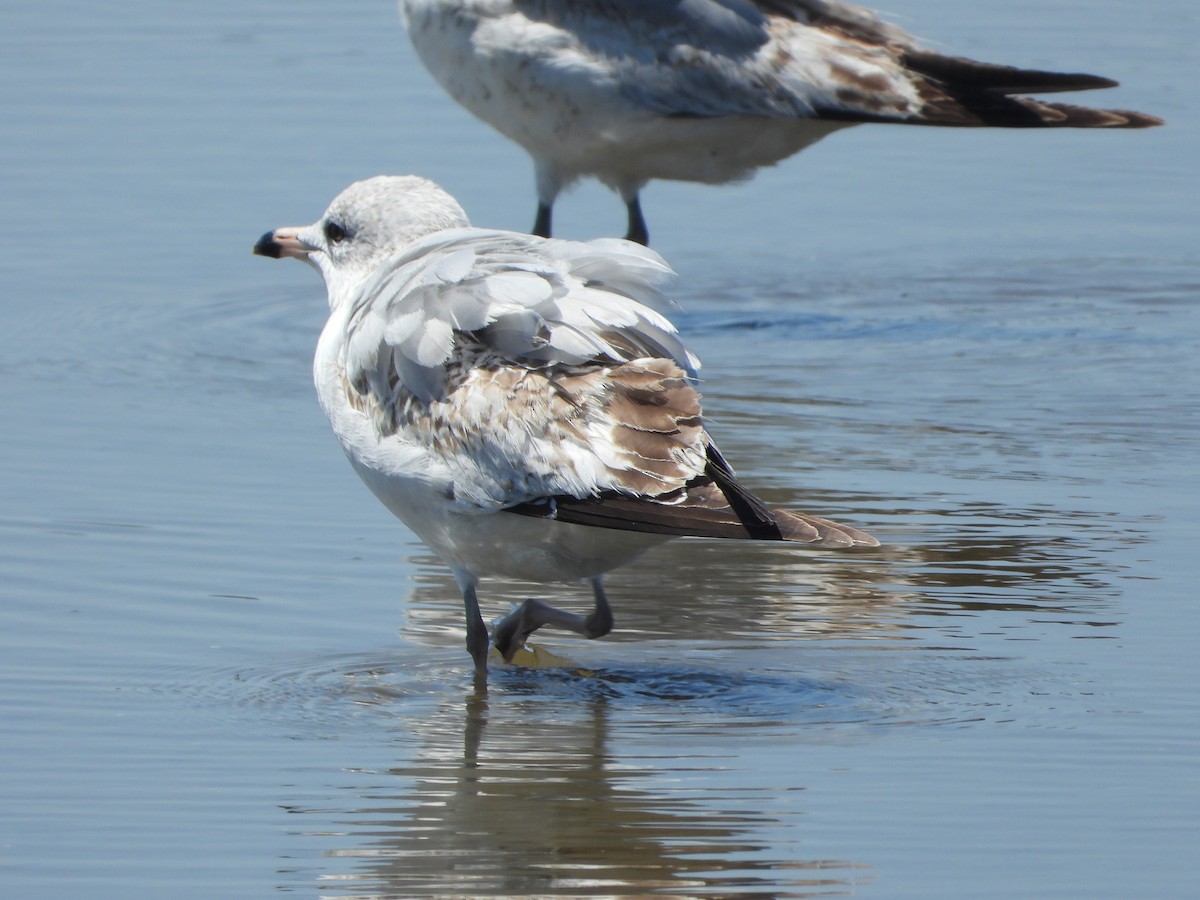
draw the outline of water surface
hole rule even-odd
[[[0,14],[4,300],[0,305],[0,722],[0,879],[16,897],[551,896],[1190,897],[1198,831],[1195,557],[1198,437],[1196,105],[1185,90],[1196,68],[1197,11],[1181,0],[1147,3],[1133,22],[1123,4],[956,4],[909,0],[903,24],[951,49],[1001,61],[1102,72],[1125,83],[1094,100],[1165,115],[1169,128],[1130,134],[1007,134],[857,128],[746,184],[719,189],[654,184],[645,199],[655,245],[680,269],[678,322],[702,357],[712,430],[744,479],[770,500],[859,524],[885,541],[874,553],[809,553],[776,547],[676,541],[610,578],[618,630],[594,644],[548,631],[536,643],[563,666],[497,671],[486,699],[472,694],[457,593],[448,572],[359,485],[328,432],[309,384],[310,353],[324,315],[323,289],[308,269],[251,258],[248,247],[267,228],[310,221],[349,180],[380,172],[419,172],[446,184],[480,224],[523,229],[533,217],[531,178],[523,155],[452,105],[417,65],[390,5],[152,4],[9,3]],[[571,237],[619,230],[622,210],[606,193],[586,186],[563,200],[558,222]],[[542,588],[489,581],[482,596],[490,616]],[[588,592],[567,586],[554,595],[582,607]]]

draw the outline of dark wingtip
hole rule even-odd
[[[1042,93],[1058,91],[1075,91],[1116,88],[1120,86],[1119,81],[1107,77],[1081,73],[1048,73],[1050,80],[1049,86],[1042,89],[1038,88],[1035,82],[1031,88],[1019,87],[1014,91],[1037,93]]]
[[[277,259],[281,257],[281,246],[275,238],[275,233],[272,231],[263,234],[255,244],[252,249],[253,254]]]
[[[1134,128],[1158,127],[1166,124],[1166,120],[1160,117],[1148,114],[1132,111],[1122,111],[1127,117],[1130,123],[1125,127]]]

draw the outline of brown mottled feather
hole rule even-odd
[[[508,508],[508,512],[589,526],[664,535],[795,542],[824,547],[879,546],[879,541],[862,530],[803,513],[770,509],[737,481],[714,445],[709,442],[706,472],[673,493],[652,498],[610,491],[595,497],[581,498],[562,496],[541,499]]]
[[[451,425],[469,407],[492,408],[490,403],[472,404],[466,394],[483,392],[520,413],[520,421],[556,435],[563,442],[589,443],[588,423],[603,422],[615,459],[607,465],[610,476],[621,487],[585,497],[563,496],[526,501],[507,508],[509,512],[592,526],[659,534],[800,542],[820,546],[874,546],[879,543],[864,532],[801,513],[772,510],[740,484],[703,429],[700,394],[675,363],[664,359],[642,359],[620,364],[562,365],[538,368],[498,364],[485,349],[463,340],[459,365],[448,366],[443,396],[426,404],[402,389],[393,402],[382,402],[364,385],[342,384],[348,403],[372,418],[383,437],[402,430],[444,453],[488,456],[480,442],[487,442],[487,429],[476,429],[470,421]],[[530,470],[531,484],[545,473]]]
[[[906,48],[900,57],[905,68],[961,90],[982,90],[1001,94],[1066,92],[1116,87],[1119,83],[1109,78],[1083,73],[1067,73],[1029,69],[986,63],[959,56],[951,56],[917,48]]]
[[[843,121],[888,122],[935,126],[1032,128],[1051,127],[1092,128],[1145,128],[1164,124],[1161,118],[1130,110],[1094,108],[1009,95],[1020,93],[1051,93],[1116,87],[1117,81],[1085,73],[1063,73],[984,63],[962,57],[948,56],[914,47],[894,48],[897,62],[909,71],[923,103],[914,111],[887,103],[887,86],[872,86],[846,74],[846,87],[837,94],[846,107],[821,110],[821,117]]]
[[[956,91],[933,82],[927,82],[922,87],[925,102],[918,117],[912,119],[910,123],[936,126],[1033,128],[1056,127],[1083,128],[1144,128],[1163,124],[1161,119],[1134,111],[1085,107],[1077,105],[1043,101],[1027,97],[1015,97],[987,90]]]
[[[727,495],[711,481],[703,477],[689,484],[678,501],[670,503],[655,499],[608,492],[593,498],[554,497],[510,507],[506,511],[522,515],[555,519],[562,522],[662,535],[785,541],[824,547],[879,546],[878,540],[861,530],[815,516],[783,510],[770,510],[775,529],[773,536],[766,533],[762,523],[748,523],[733,508]]]

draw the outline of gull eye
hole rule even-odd
[[[335,221],[329,220],[324,226],[324,234],[327,240],[332,244],[340,243],[346,239],[348,235],[345,229],[342,225]]]

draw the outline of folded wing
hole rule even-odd
[[[609,528],[663,535],[796,542],[818,547],[875,547],[880,542],[862,530],[803,513],[770,509],[736,480],[716,448],[710,443],[708,447],[708,462],[703,473],[672,494],[654,497],[639,496],[613,491],[586,498],[559,496],[541,498],[509,508],[510,512],[594,527]]]
[[[657,116],[702,118],[740,116],[960,126],[1141,128],[1161,124],[1159,118],[1126,110],[1096,110],[1069,104],[1044,102],[1011,95],[1086,90],[1116,86],[1113,80],[1083,73],[1063,73],[982,63],[925,49],[916,38],[862,6],[825,0],[541,0],[519,4],[523,15],[561,29],[578,50],[578,73],[564,59],[530,63],[555,67],[554,79],[590,78],[596,65],[603,65],[626,98]]]
[[[398,404],[403,389],[428,403],[445,391],[447,366],[464,336],[519,365],[583,364],[595,359],[619,362],[648,357],[670,358],[691,375],[699,364],[681,343],[671,322],[657,309],[668,304],[659,287],[674,276],[662,258],[646,248],[618,240],[584,242],[548,241],[528,235],[480,229],[457,229],[439,232],[414,244],[382,266],[353,299],[342,363],[349,381],[373,393],[382,404]]]

